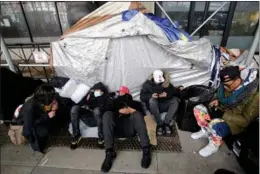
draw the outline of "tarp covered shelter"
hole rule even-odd
[[[91,86],[97,82],[102,81],[107,85],[111,91],[117,90],[121,85],[125,85],[129,87],[131,92],[137,100],[142,84],[153,71],[157,69],[162,69],[170,72],[171,82],[175,85],[181,85],[188,86],[194,84],[207,84],[210,78],[210,69],[212,58],[212,47],[210,42],[206,39],[201,39],[197,41],[188,41],[179,40],[171,42],[163,29],[144,14],[148,12],[140,2],[108,2],[85,17],[80,20],[66,32],[64,34],[59,41],[51,42],[52,52],[52,64],[58,76],[68,77],[86,85]],[[123,14],[127,11],[134,9],[140,11],[127,21],[123,20]]]

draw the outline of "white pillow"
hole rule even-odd
[[[87,94],[90,89],[91,88],[84,84],[78,84],[76,88],[74,93],[72,94],[71,99],[72,100],[76,103],[80,102],[85,95]]]
[[[71,79],[63,86],[63,87],[59,94],[60,94],[61,97],[67,98],[71,98],[72,94],[75,92],[77,85],[76,81]]]

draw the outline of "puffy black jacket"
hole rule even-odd
[[[158,100],[162,101],[170,99],[175,96],[176,97],[180,97],[180,93],[178,89],[176,89],[173,85],[169,83],[168,87],[163,87],[163,85],[161,84],[156,84],[152,81],[154,80],[148,80],[143,84],[142,89],[140,94],[140,98],[143,102],[148,103],[150,99],[151,98],[153,93],[161,94],[161,93],[165,92],[167,93],[167,97],[165,98],[159,98]]]
[[[109,93],[107,88],[106,87],[103,83],[99,82],[100,83],[97,83],[91,88],[89,92],[84,99],[84,104],[88,106],[92,109],[99,107],[101,111],[102,112],[109,111],[113,110],[114,107],[113,98],[114,93]],[[95,89],[99,89],[104,92],[102,96],[96,97],[94,95],[94,91]],[[88,95],[90,96],[89,99],[87,99]]]
[[[22,133],[24,137],[26,137],[33,148],[33,150],[43,152],[44,148],[45,140],[46,142],[49,134],[49,121],[51,120],[48,115],[44,110],[43,106],[32,98],[25,103],[21,109],[20,114],[19,112],[19,117],[23,118],[24,125],[23,127],[23,131]]]
[[[116,112],[117,110],[117,112],[121,109],[125,107],[130,107],[140,112],[144,115],[145,115],[145,112],[143,108],[141,103],[137,101],[133,100],[132,95],[128,94],[126,94],[122,96],[117,96],[119,97],[114,100],[114,108]]]

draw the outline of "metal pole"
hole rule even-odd
[[[219,10],[220,12],[220,9],[224,7],[228,2],[223,3],[211,16],[209,16],[195,31],[190,35],[192,36],[206,24]]]
[[[221,46],[225,47],[227,43],[227,42],[230,32],[232,24],[232,22],[235,11],[237,3],[236,1],[232,1],[230,4],[230,5],[226,21],[225,27],[222,38],[221,45]]]
[[[259,23],[258,21],[258,25],[254,38],[251,48],[250,48],[248,56],[246,60],[246,65],[250,65],[251,61],[252,63],[253,57],[254,55],[257,47],[259,43],[259,38],[260,40],[259,35]]]
[[[25,24],[26,22],[27,29],[29,33],[30,40],[33,44],[33,38],[29,24],[27,18],[24,8],[22,3],[25,3],[20,1],[19,1],[23,16],[24,16]]]
[[[177,27],[168,15],[167,13],[160,4],[160,3],[156,1],[157,6],[158,6],[165,15],[169,20],[174,27],[177,28]]]
[[[0,32],[0,34],[1,49],[3,52],[4,56],[6,60],[10,70],[16,73],[15,67],[12,59],[7,47],[6,46],[3,38],[1,34]]]
[[[53,2],[55,3],[55,7],[57,19],[59,26],[61,34],[62,36],[63,32],[63,31],[61,23],[58,9],[57,4],[57,2]]]
[[[211,2],[207,1],[206,0],[205,7],[203,15],[202,22],[206,20],[207,18],[209,9],[210,3]],[[202,27],[199,33],[199,38],[203,37],[204,35],[204,28]]]

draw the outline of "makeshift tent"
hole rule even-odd
[[[91,86],[97,82],[101,81],[107,85],[111,91],[115,91],[122,85],[128,86],[135,99],[139,99],[139,94],[142,84],[152,72],[157,69],[162,69],[170,72],[171,82],[175,85],[182,85],[187,86],[195,84],[208,84],[211,75],[212,49],[211,43],[206,39],[201,39],[197,41],[191,41],[188,35],[184,32],[174,27],[166,20],[162,18],[155,17],[147,11],[141,3],[137,2],[108,2],[85,17],[80,20],[66,32],[64,34],[59,41],[51,42],[52,54],[52,64],[58,76],[64,77],[68,77],[86,85]]]

